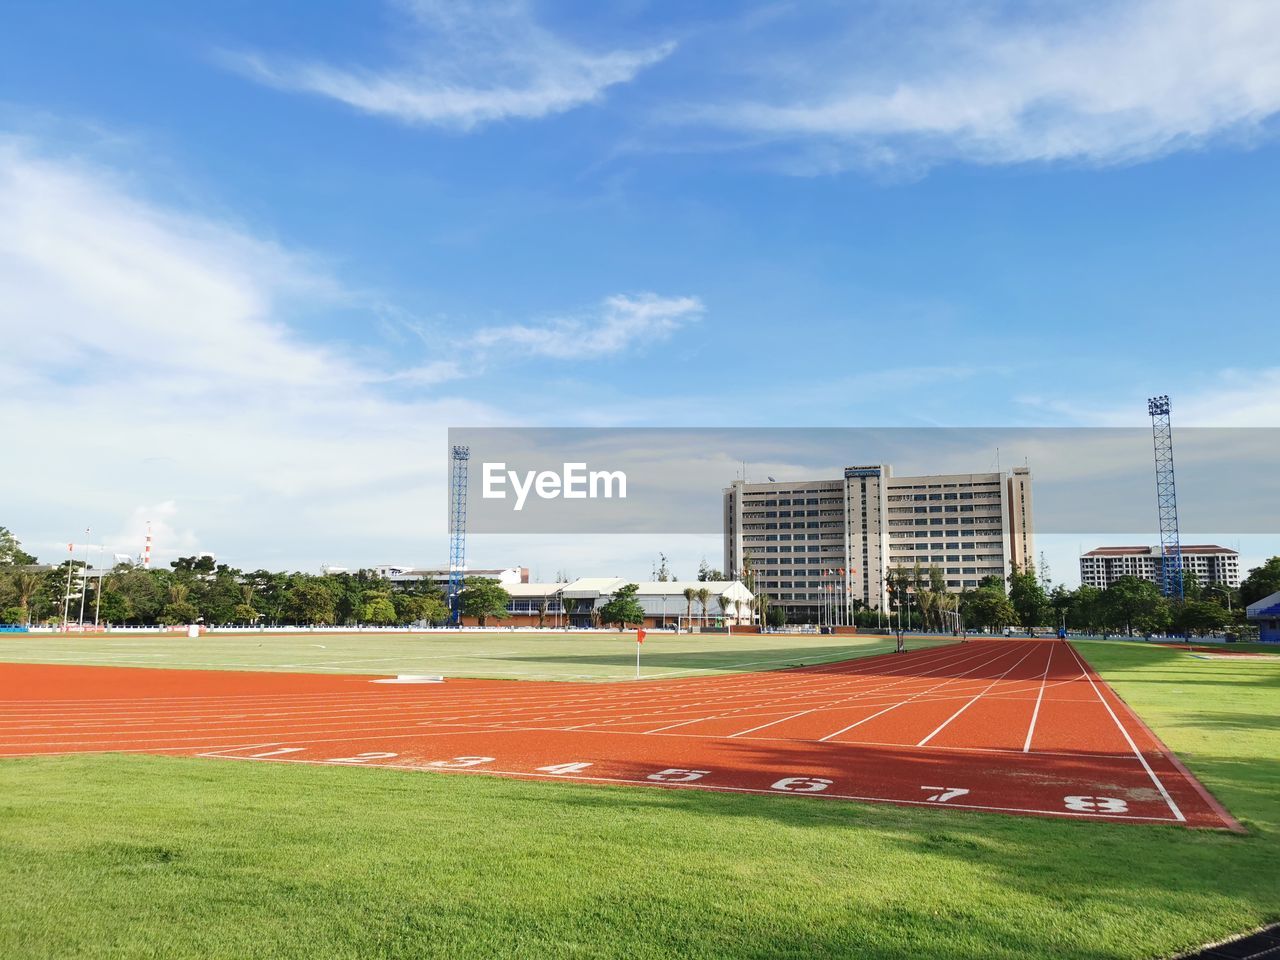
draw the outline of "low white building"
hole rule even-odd
[[[744,624],[754,623],[753,594],[740,581],[666,581],[638,583],[637,600],[645,614],[645,625],[652,627],[675,626],[683,619],[692,618],[707,625]],[[565,583],[517,583],[503,585],[512,598],[507,608],[512,619],[502,622],[513,625],[535,625],[541,619],[544,625],[586,627],[594,625],[593,613],[609,601],[618,590],[632,581],[614,577],[579,578]],[[698,600],[686,601],[685,589],[708,590],[709,596],[705,611]]]

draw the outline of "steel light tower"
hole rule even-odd
[[[469,447],[464,445],[453,445],[451,453],[449,516],[450,550],[449,566],[448,599],[451,623],[460,624],[459,596],[464,584],[466,533],[466,508],[468,484]]]
[[[1176,495],[1169,396],[1159,396],[1148,400],[1149,414],[1152,418],[1157,500],[1161,539],[1162,573],[1161,587],[1163,595],[1180,601],[1184,598],[1183,565],[1180,544]]]

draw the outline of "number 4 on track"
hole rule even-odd
[[[923,786],[919,789],[926,791],[933,791],[932,795],[926,797],[926,801],[944,803],[955,798],[968,794],[970,790],[966,788],[958,788],[927,786]]]
[[[538,772],[544,772],[559,775],[578,773],[592,766],[591,762],[571,762],[569,763],[555,764],[538,768]]]

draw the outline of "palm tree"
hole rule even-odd
[[[683,591],[683,595],[687,602],[686,619],[691,621],[692,613],[692,605],[698,594],[697,588],[687,587]]]
[[[40,586],[41,578],[36,573],[23,571],[15,574],[12,580],[13,585],[17,592],[18,606],[23,613],[24,621],[30,623],[30,604]]]
[[[701,606],[703,625],[705,626],[707,615],[708,606],[711,598],[711,591],[707,588],[703,587],[696,590],[696,598]]]
[[[538,611],[538,626],[541,628],[545,626],[546,616],[548,611],[549,603],[547,596],[543,596],[539,601],[537,609]]]
[[[716,598],[718,605],[720,606],[723,617],[728,621],[731,615],[730,613],[731,609],[735,605],[735,601],[727,597],[723,594],[719,594]]]

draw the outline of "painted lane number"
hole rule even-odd
[[[559,775],[578,773],[589,768],[593,765],[591,762],[572,762],[568,763],[555,764],[538,768],[538,772],[542,772]]]
[[[1076,812],[1091,812],[1121,814],[1128,811],[1127,802],[1117,798],[1090,796],[1068,796],[1064,798],[1064,803],[1067,809]]]
[[[651,781],[680,783],[678,782],[692,782],[700,779],[711,772],[706,770],[695,770],[676,768],[670,768],[648,775],[647,779]]]
[[[465,756],[444,760],[434,761],[427,764],[428,767],[451,769],[466,768],[492,762],[496,759],[492,757],[470,756]]]
[[[379,760],[393,759],[399,755],[391,752],[366,752],[354,756],[337,758],[333,758],[327,761],[330,763],[364,763]]]
[[[773,783],[771,789],[789,792],[818,792],[825,791],[833,782],[832,780],[814,777],[788,777]]]
[[[933,791],[932,795],[926,797],[926,801],[933,802],[944,803],[948,801],[970,793],[970,789],[964,788],[938,787],[931,786],[923,786],[919,789],[926,791]]]

